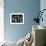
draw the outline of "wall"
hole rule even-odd
[[[43,12],[42,18],[43,16],[43,23],[41,20],[40,25],[41,25],[46,27],[46,10]],[[46,9],[46,4],[46,0],[40,0],[40,7],[41,11],[44,9]]]
[[[21,38],[25,36],[29,31],[31,31],[32,26],[32,22],[35,16],[36,17],[38,15],[34,14],[40,10],[40,0],[4,0],[4,30],[5,40],[10,41],[17,41]],[[19,12],[24,13],[24,24],[20,24],[16,25],[17,24],[14,25],[10,24],[10,13],[13,13],[11,12],[18,13]]]
[[[42,16],[43,17],[43,21],[44,22],[40,21],[40,25],[44,26],[45,28],[46,26],[46,12],[45,10]],[[46,9],[46,0],[40,0],[40,10]],[[46,41],[45,39],[45,43],[46,45]],[[46,34],[44,35],[46,36]],[[45,38],[46,38],[46,37],[45,37]]]
[[[4,41],[4,2],[3,1],[5,0],[0,0],[0,42]]]

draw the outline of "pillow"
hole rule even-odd
[[[17,42],[17,46],[23,46],[25,38],[26,37],[22,38]]]

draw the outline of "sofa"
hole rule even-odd
[[[31,41],[33,38],[33,41],[31,45],[28,45],[29,46],[46,46],[46,28],[45,28],[42,26],[38,25],[34,25],[33,27],[32,25],[32,30],[31,35],[32,33],[31,37],[32,35],[34,36],[30,38],[32,38]],[[2,46],[23,46],[24,43],[25,38],[29,38],[28,37],[24,37],[20,39],[19,40],[17,43],[12,41],[10,42],[5,42],[7,43]],[[31,36],[29,34],[31,33],[29,33],[25,36],[29,35],[27,36]],[[24,46],[28,46],[26,45],[24,45]],[[29,42],[28,41],[28,43],[29,43]]]
[[[32,32],[34,40],[33,41],[31,45],[32,46],[46,46],[46,28],[45,28],[42,26],[38,25],[34,25],[33,27],[32,25]],[[20,40],[21,40],[21,39],[20,38]],[[20,43],[21,45],[21,42]],[[19,46],[19,45],[18,44],[18,46]]]
[[[33,27],[32,25],[32,33],[34,36],[34,41],[31,46],[46,46],[46,28],[45,28],[42,26],[38,25],[34,25]]]

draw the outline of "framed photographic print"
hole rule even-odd
[[[10,24],[24,24],[24,13],[10,13]]]

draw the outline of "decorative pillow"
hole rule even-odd
[[[25,38],[23,46],[31,46],[31,45],[33,41],[33,35],[29,32],[26,36],[26,38]]]
[[[22,38],[17,42],[17,46],[23,46],[25,38],[26,37]]]
[[[33,41],[33,33],[32,35],[30,31],[25,37],[21,39],[17,42],[17,46],[31,46],[31,45]]]

